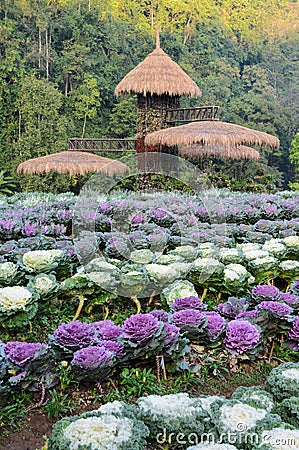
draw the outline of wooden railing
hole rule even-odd
[[[167,124],[173,124],[183,122],[208,121],[219,120],[219,106],[201,106],[203,107],[183,108],[175,108],[166,110],[166,120]]]
[[[75,151],[103,152],[130,152],[135,151],[135,139],[124,139],[102,138],[68,138],[68,150]]]

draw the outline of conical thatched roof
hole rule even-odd
[[[20,173],[31,175],[33,174],[48,173],[52,171],[63,174],[63,173],[67,173],[71,175],[83,175],[89,172],[99,172],[111,175],[122,173],[127,173],[130,171],[128,166],[119,161],[99,156],[91,153],[76,151],[65,151],[62,152],[28,160],[22,163],[18,166],[17,173],[22,174]]]
[[[186,146],[199,143],[204,145],[211,144],[219,144],[225,147],[235,147],[242,144],[247,145],[254,145],[268,147],[279,147],[279,141],[276,137],[264,132],[258,131],[234,124],[218,121],[199,121],[171,128],[167,128],[148,134],[145,139],[145,146],[158,146],[160,145],[169,147],[177,145]]]
[[[125,76],[115,89],[115,95],[132,94],[141,94],[145,96],[148,94],[155,94],[160,95],[167,94],[171,96],[192,96],[197,97],[201,96],[201,91],[193,80],[183,71],[181,67],[170,58],[160,47],[159,37],[156,44],[156,49],[147,56],[147,57]]]
[[[241,145],[234,147],[224,147],[221,145],[209,144],[211,145],[193,144],[192,145],[179,147],[179,156],[185,157],[189,157],[195,159],[200,159],[205,157],[223,159],[234,159],[236,160],[245,159],[260,160],[260,155],[258,151],[252,148],[247,146]]]

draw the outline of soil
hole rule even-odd
[[[24,425],[18,431],[10,433],[7,437],[0,441],[0,450],[40,450],[43,446],[45,442],[43,438],[44,435],[50,436],[52,431],[52,426],[55,420],[50,420],[45,412],[41,411],[35,411],[28,415],[23,419]]]

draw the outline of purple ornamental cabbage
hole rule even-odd
[[[104,321],[95,322],[91,324],[98,332],[98,336],[103,340],[112,340],[116,341],[118,337],[122,334],[122,330],[120,326],[115,325],[113,321],[109,320],[102,320]]]
[[[247,298],[243,298],[229,297],[227,301],[224,303],[220,303],[217,308],[220,313],[224,316],[232,319],[236,317],[240,312],[244,312],[248,307],[248,300]]]
[[[245,353],[245,352],[253,349],[259,344],[260,338],[260,333],[256,326],[255,326],[246,320],[233,320],[228,323],[224,343],[227,349],[232,353],[238,355]]]
[[[274,301],[278,300],[281,294],[278,288],[274,286],[264,285],[256,285],[252,290],[252,297],[255,302],[258,303],[265,301]]]
[[[167,312],[163,310],[153,310],[149,313],[152,315],[160,321],[164,322],[168,322],[169,316]]]
[[[206,319],[205,315],[199,311],[194,309],[186,309],[178,311],[177,311],[173,313],[172,318],[172,322],[179,327],[186,326],[196,327],[201,327],[203,323]]]
[[[290,306],[294,306],[294,307],[299,305],[299,299],[297,295],[289,293],[281,293],[280,295],[280,299],[284,302]]]
[[[254,319],[258,317],[259,315],[259,311],[257,310],[248,310],[250,311],[246,311],[239,313],[236,317],[236,319],[246,318],[249,319]]]
[[[207,305],[203,303],[202,303],[201,299],[195,296],[188,296],[190,297],[180,298],[176,298],[173,302],[172,308],[176,311],[187,309],[192,309],[203,310],[207,309]]]
[[[15,342],[9,342],[3,346],[8,359],[14,364],[18,365],[19,367],[23,367],[32,360],[36,352],[42,349],[42,348],[46,349],[47,345],[39,343]]]
[[[164,337],[163,343],[165,347],[170,347],[175,341],[179,334],[179,328],[175,325],[166,322],[164,323],[165,333],[166,333]]]
[[[63,323],[55,330],[54,335],[57,342],[62,346],[68,349],[73,350],[77,350],[88,346],[97,343],[97,334],[95,329],[92,325],[78,321],[67,323]]]
[[[115,354],[116,357],[121,358],[124,354],[124,345],[114,340],[104,340],[101,342],[101,346],[105,348],[108,351],[114,354]]]
[[[288,337],[289,341],[288,343],[291,349],[298,351],[299,349],[299,316],[297,316],[295,320],[292,324],[292,326],[290,330],[288,332]]]
[[[125,321],[122,328],[124,338],[129,340],[134,343],[144,343],[150,340],[155,336],[159,329],[160,323],[158,319],[151,314],[136,314],[131,316],[127,319]]]
[[[93,346],[89,347],[83,348],[75,352],[71,364],[78,366],[84,369],[97,369],[103,367],[107,365],[111,365],[111,361],[113,358],[113,354],[101,346]]]
[[[224,329],[226,325],[226,320],[218,313],[213,311],[209,311],[204,313],[208,320],[207,325],[207,333],[209,337],[213,338],[217,338],[221,333]]]
[[[265,309],[277,314],[281,317],[283,317],[287,316],[291,314],[293,310],[290,306],[284,303],[279,302],[275,301],[264,301],[260,303],[255,307],[259,310]]]

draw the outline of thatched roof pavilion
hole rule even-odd
[[[21,173],[30,175],[35,174],[48,173],[52,171],[62,174],[67,173],[71,175],[83,175],[89,172],[100,172],[109,175],[121,174],[130,172],[129,167],[120,161],[109,159],[111,158],[102,157],[91,153],[78,151],[65,151],[58,153],[52,154],[45,156],[28,160],[20,164],[17,169],[17,173],[21,175]]]
[[[115,95],[133,94],[137,94],[137,137],[136,146],[137,152],[145,152],[144,139],[147,134],[165,127],[166,125],[166,110],[179,107],[179,100],[181,96],[193,96],[197,97],[201,96],[201,91],[194,81],[184,72],[182,68],[169,57],[160,47],[159,33],[157,31],[156,44],[156,48],[140,63],[123,78],[117,86],[115,90]]]
[[[238,145],[253,145],[276,148],[279,147],[279,141],[276,137],[264,132],[254,130],[235,124],[218,121],[201,121],[188,124],[156,131],[147,135],[145,141],[145,146],[164,146],[168,147],[179,146],[189,146],[194,144],[211,145],[217,144],[226,147],[235,147]]]
[[[188,96],[201,97],[201,91],[194,81],[184,72],[182,68],[169,57],[160,47],[159,35],[157,33],[156,49],[152,52],[140,63],[124,77],[116,87],[115,92],[116,96],[127,94],[138,94],[146,97],[147,94],[160,96],[165,95],[174,97],[181,96]]]
[[[245,159],[260,160],[260,154],[257,150],[247,146],[241,145],[234,147],[228,147],[220,145],[211,144],[207,145],[197,144],[191,144],[193,145],[180,147],[178,151],[179,156],[195,159],[201,159],[206,157],[211,158],[223,159],[224,160],[231,159],[238,160]]]

